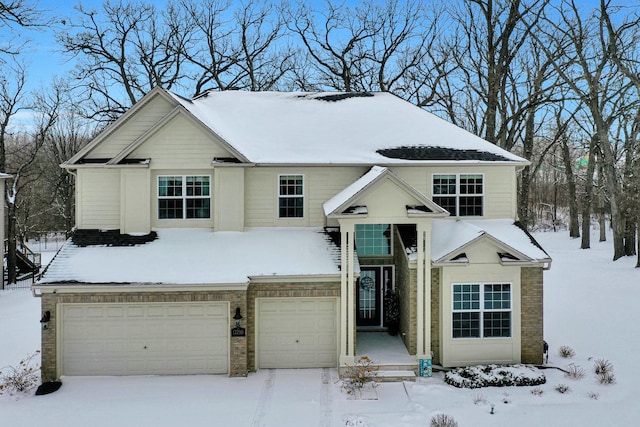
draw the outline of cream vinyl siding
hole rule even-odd
[[[175,107],[174,105],[160,95],[156,95],[150,102],[130,117],[127,121],[122,124],[100,144],[85,157],[89,158],[105,158],[110,159],[119,153],[136,139],[160,120]]]
[[[77,184],[76,223],[79,229],[121,229],[120,221],[121,215],[120,204],[121,200],[120,193],[120,170],[114,169],[83,168],[77,170]]]
[[[212,213],[214,217],[214,229],[217,231],[244,231],[244,179],[245,167],[220,167],[214,169],[214,185],[211,187],[213,192],[213,197],[212,201],[213,205]]]
[[[130,154],[128,158],[151,158],[150,168],[155,169],[199,169],[210,168],[214,157],[233,157],[230,153],[214,140],[214,137],[188,118],[178,115],[151,136],[139,147]]]
[[[520,363],[521,355],[521,291],[520,266],[503,266],[499,264],[497,253],[500,249],[488,242],[480,242],[465,251],[471,264],[464,266],[442,267],[442,286],[440,290],[441,312],[440,324],[441,330],[441,358],[443,366],[449,367],[488,363]],[[459,338],[453,339],[452,326],[452,287],[454,283],[458,284],[467,283],[482,284],[495,283],[506,283],[511,285],[511,299],[512,303],[511,318],[511,338]]]
[[[215,186],[213,169],[162,169],[160,170],[152,170],[150,174],[151,178],[150,192],[151,198],[151,228],[213,228],[214,223],[215,201]],[[209,176],[210,180],[209,185],[211,197],[210,208],[210,219],[158,219],[158,176]]]
[[[298,168],[286,167],[257,167],[247,169],[245,177],[245,227],[293,226],[306,226],[319,227],[325,225],[325,218],[322,204],[359,178],[370,168],[366,167],[302,167]],[[304,195],[304,218],[278,218],[278,175],[303,175]]]
[[[461,166],[457,167],[433,167],[427,169],[427,175],[424,179],[427,187],[425,194],[432,199],[433,185],[433,175],[446,174],[483,174],[484,178],[484,215],[482,218],[488,219],[497,218],[516,218],[516,212],[517,195],[516,186],[516,175],[514,166]],[[393,171],[420,191],[426,185],[414,181],[418,178],[416,173],[409,170],[413,168],[405,168],[398,170],[394,168]]]
[[[150,199],[149,195],[150,181],[150,171],[147,169],[121,169],[121,228],[123,233],[150,233]]]

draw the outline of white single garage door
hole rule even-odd
[[[104,304],[61,304],[61,311],[61,367],[63,375],[137,375],[160,374],[215,374],[228,372],[228,303],[211,303],[140,303]]]
[[[302,368],[333,367],[337,366],[337,347],[338,337],[337,314],[337,298],[266,298],[257,300],[258,324],[258,368]]]

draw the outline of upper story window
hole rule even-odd
[[[453,338],[484,338],[511,337],[511,285],[504,283],[495,283],[491,284],[453,284],[453,307],[452,328]]]
[[[389,224],[355,224],[355,243],[357,252],[359,256],[376,255],[390,255],[392,246],[391,241],[391,228]]]
[[[433,176],[433,201],[442,207],[448,210],[452,216],[483,216],[484,212],[484,178],[482,174],[439,174]]]
[[[211,217],[210,206],[211,202],[210,189],[210,176],[158,176],[158,219],[208,219]]]
[[[279,187],[278,214],[279,218],[302,218],[304,214],[304,194],[303,175],[279,175]]]

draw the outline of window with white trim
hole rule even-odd
[[[484,216],[484,186],[483,184],[484,178],[482,174],[437,174],[433,176],[433,201],[442,207],[448,210],[452,216]]]
[[[207,219],[211,218],[211,213],[210,176],[158,176],[158,219]]]
[[[302,218],[304,214],[304,194],[303,175],[279,175],[278,218]]]
[[[452,324],[452,338],[496,338],[511,337],[511,318],[512,314],[511,285],[507,283],[475,284],[453,284],[453,294],[452,303],[453,307]]]
[[[390,224],[355,224],[355,243],[357,252],[359,256],[376,255],[390,255],[392,252],[391,228]]]

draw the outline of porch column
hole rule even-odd
[[[431,297],[430,250],[430,222],[420,221],[417,225],[417,308],[416,312],[417,316],[417,348],[416,359],[426,359],[431,357]]]
[[[340,366],[353,365],[355,358],[355,330],[354,313],[355,307],[354,297],[355,293],[354,282],[354,224],[350,222],[344,222],[340,221],[341,237],[341,269],[340,328]]]

